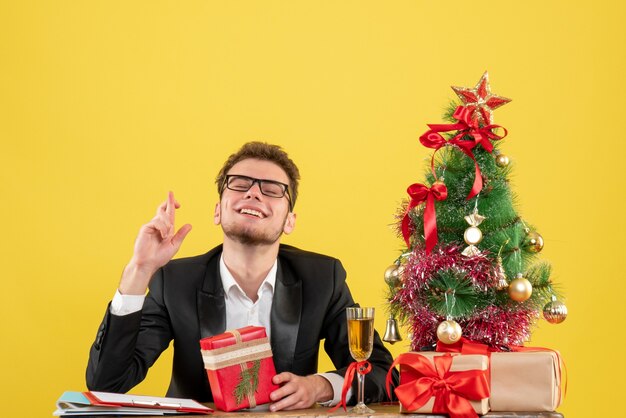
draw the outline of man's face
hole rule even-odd
[[[243,192],[224,188],[220,202],[216,205],[214,217],[215,225],[220,224],[226,237],[242,244],[255,245],[266,245],[276,243],[283,232],[289,234],[295,226],[295,214],[289,212],[289,202],[287,196],[278,198],[262,195],[259,183],[254,183],[248,191]],[[273,162],[255,159],[246,159],[237,163],[229,170],[228,175],[239,175],[259,179],[272,180],[289,185],[289,179],[285,171]]]

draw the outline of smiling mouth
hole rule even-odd
[[[247,208],[244,208],[240,210],[240,214],[245,214],[254,216],[259,218],[262,219],[264,218],[264,215],[259,211]]]

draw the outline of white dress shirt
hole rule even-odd
[[[271,269],[259,288],[256,302],[252,301],[239,286],[220,255],[220,272],[225,298],[226,320],[226,330],[235,329],[250,325],[265,327],[269,339],[271,335],[270,319],[277,269],[277,261],[275,261]],[[141,310],[145,299],[145,295],[123,295],[117,290],[111,303],[110,314],[121,316],[130,314]],[[333,388],[333,399],[319,404],[325,406],[331,406],[337,404],[341,399],[341,394],[344,378],[336,373],[320,373],[321,376],[327,379]],[[350,387],[346,399],[350,398],[352,391]]]
[[[274,289],[276,278],[277,264],[276,260],[268,274],[259,287],[257,294],[257,299],[255,303],[248,297],[236,281],[227,267],[222,257],[220,257],[220,274],[225,296],[226,322],[226,330],[242,328],[249,325],[265,327],[269,339],[271,335],[270,318]]]

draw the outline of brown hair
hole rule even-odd
[[[276,164],[284,170],[289,178],[290,183],[289,190],[291,201],[290,205],[292,210],[295,204],[298,193],[298,186],[300,175],[298,168],[283,149],[279,146],[261,142],[254,141],[245,144],[235,153],[229,156],[217,176],[215,182],[217,186],[220,197],[223,191],[226,175],[231,168],[240,161],[247,159],[256,159],[269,161]]]

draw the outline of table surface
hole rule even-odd
[[[401,418],[447,418],[447,415],[406,413],[400,413],[398,404],[370,404],[369,407],[375,411],[375,413],[362,415],[352,414],[339,409],[329,414],[329,408],[321,407],[316,407],[302,410],[273,412],[267,411],[249,411],[227,412],[217,410],[208,417],[234,417],[247,418],[270,417],[293,418],[347,417],[362,418],[370,417]],[[483,417],[496,418],[563,418],[563,415],[557,412],[490,412]],[[198,417],[203,415],[188,415],[185,417]],[[205,404],[213,409],[213,404]]]

